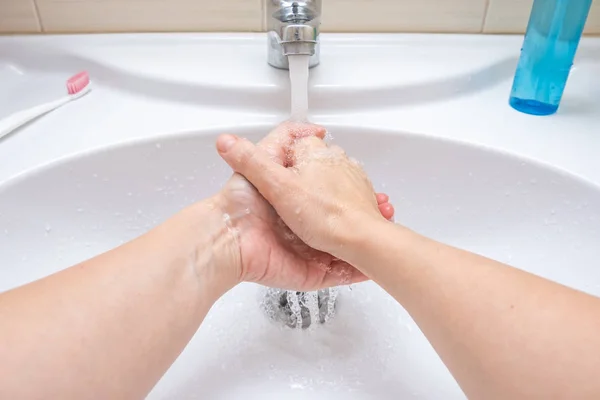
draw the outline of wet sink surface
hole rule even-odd
[[[426,235],[477,252],[596,295],[600,295],[600,271],[595,264],[600,255],[600,189],[550,167],[475,146],[392,131],[361,130],[330,126],[335,142],[365,164],[377,190],[389,193],[398,210],[396,220]],[[293,330],[267,320],[260,306],[264,289],[252,284],[241,285],[219,300],[188,347],[150,395],[151,399],[241,398],[332,399],[463,399],[464,395],[408,314],[375,284],[367,283],[340,290],[336,319],[308,331]],[[188,204],[215,193],[230,174],[214,150],[215,130],[181,135],[171,135],[83,154],[26,174],[0,185],[0,291],[37,279],[109,249],[144,232]],[[235,131],[257,140],[267,130],[267,126]]]

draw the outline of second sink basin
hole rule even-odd
[[[388,192],[397,210],[397,221],[424,234],[600,296],[600,269],[595,265],[600,256],[600,189],[571,175],[531,161],[481,147],[391,131],[361,130],[332,126],[333,140],[365,165],[378,191]],[[341,289],[336,319],[308,331],[293,330],[269,321],[259,306],[264,288],[249,284],[240,285],[217,302],[191,343],[150,395],[150,399],[282,399],[463,399],[461,390],[407,312],[374,283],[367,283]],[[217,131],[203,131],[114,146],[58,162],[18,177],[0,187],[0,267],[0,292],[52,273],[114,247],[141,234],[185,206],[215,193],[231,173],[213,149]],[[229,129],[256,140],[270,128]]]

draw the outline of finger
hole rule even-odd
[[[297,139],[313,136],[317,137],[320,139],[324,139],[328,131],[323,126],[308,123],[298,122],[294,122],[290,121],[281,125],[283,128],[288,130],[289,135]]]
[[[383,193],[377,193],[376,196],[378,205],[379,205],[390,202],[389,201],[389,197],[387,194]]]
[[[329,149],[334,153],[336,153],[345,156],[347,155],[345,151],[342,147],[335,145],[328,145]],[[357,160],[352,160],[355,161]],[[357,163],[358,165],[358,162]]]
[[[286,122],[279,125],[274,129],[264,138],[257,144],[266,151],[270,155],[273,160],[281,165],[286,165],[290,151],[289,150],[295,140],[303,137],[314,136],[322,138],[326,135],[326,129],[320,126],[307,123],[293,122]]]
[[[383,203],[385,204],[380,204],[378,207],[383,217],[389,220],[392,220],[394,216],[395,212],[395,210],[392,204],[388,203]]]
[[[320,126],[302,123],[289,122],[287,127],[291,130],[293,138],[292,144],[287,148],[285,156],[285,167],[291,167],[296,165],[296,150],[298,143],[304,141],[304,139],[309,138],[317,139],[322,142],[326,134],[326,129]]]
[[[273,161],[267,152],[263,149],[253,144],[249,141],[232,135],[221,135],[217,141],[217,149],[220,155],[230,166],[234,171],[239,173],[248,179],[268,201],[272,203],[282,187],[290,184],[296,176],[280,164]]]
[[[309,158],[310,155],[315,155],[320,152],[324,152],[328,150],[327,144],[321,139],[314,136],[306,137],[297,140],[291,149],[290,159],[291,163],[289,166],[294,166]]]
[[[290,122],[286,122],[279,125],[274,129],[264,138],[259,142],[259,146],[263,148],[272,158],[276,162],[283,165],[285,162],[289,147],[291,146],[295,139],[302,137],[311,136],[324,137],[326,132],[324,128],[319,126],[306,123]]]

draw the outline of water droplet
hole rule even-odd
[[[141,209],[138,209],[137,212],[138,215],[142,215],[143,213]]]
[[[98,178],[98,174],[95,173],[91,176],[93,176],[93,178]]]
[[[156,143],[155,146],[157,149],[161,149],[162,147],[161,143]]]
[[[85,210],[82,208],[77,208],[77,212],[81,213],[82,212]]]
[[[132,192],[128,192],[127,195],[128,196],[130,197],[134,194]]]
[[[47,234],[51,232],[52,228],[49,224],[46,224],[45,229],[45,231]]]

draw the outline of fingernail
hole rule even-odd
[[[218,151],[224,153],[228,151],[234,146],[238,139],[235,136],[231,135],[223,135],[218,139],[217,143],[217,147]]]

